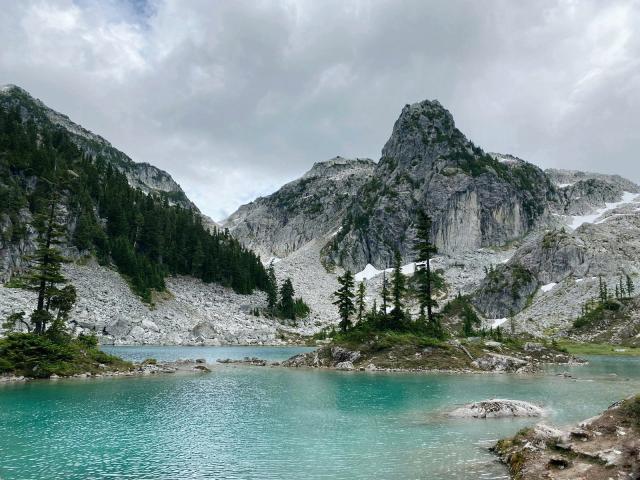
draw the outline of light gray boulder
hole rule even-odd
[[[447,415],[456,418],[478,418],[482,419],[514,417],[539,417],[544,415],[545,411],[541,407],[525,401],[505,399],[491,399],[468,404],[454,410]]]

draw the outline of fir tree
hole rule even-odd
[[[267,281],[265,291],[267,295],[267,303],[268,309],[272,312],[274,311],[277,305],[277,298],[278,294],[277,289],[277,281],[273,264],[271,262],[267,270]]]
[[[634,293],[635,288],[634,283],[632,279],[629,275],[626,275],[627,293],[627,297],[632,297]]]
[[[406,293],[406,281],[401,269],[401,258],[400,253],[396,250],[394,258],[394,268],[392,278],[392,289],[391,287],[393,302],[393,308],[391,315],[393,321],[393,325],[396,329],[400,327],[404,319],[404,297]]]
[[[295,294],[292,282],[290,278],[286,278],[280,289],[280,296],[279,309],[283,317],[287,319],[295,320],[295,307],[294,294]]]
[[[417,254],[416,271],[419,289],[421,316],[424,320],[424,310],[426,309],[427,315],[427,319],[430,329],[434,332],[441,332],[441,327],[438,320],[434,314],[433,309],[437,307],[437,303],[433,297],[434,275],[431,269],[431,258],[437,253],[437,249],[431,239],[432,220],[424,211],[420,211],[418,215],[418,219],[416,241],[414,248]],[[489,272],[493,272],[492,264]]]
[[[44,334],[52,317],[49,312],[52,297],[58,292],[57,286],[66,282],[66,278],[62,275],[61,268],[64,258],[56,246],[60,242],[64,232],[58,217],[57,193],[55,189],[51,196],[45,213],[38,215],[36,222],[39,233],[37,239],[37,247],[34,253],[27,258],[30,264],[29,270],[25,276],[25,288],[37,292],[37,305],[31,316],[31,320],[35,327],[34,331],[38,334]]]
[[[388,282],[386,278],[386,268],[383,272],[383,277],[381,295],[381,313],[384,319],[388,314],[388,305],[391,299],[389,290],[388,286]]]
[[[365,301],[366,289],[365,285],[363,281],[360,281],[358,287],[356,300],[357,300],[356,306],[357,304],[357,318],[359,324],[363,319],[364,314],[365,310]]]
[[[347,332],[351,325],[351,316],[357,311],[353,301],[355,296],[353,291],[354,285],[354,279],[352,274],[348,269],[344,274],[337,279],[340,286],[333,294],[336,298],[336,301],[332,302],[338,307],[339,314],[341,319],[340,323],[340,327],[343,333]]]

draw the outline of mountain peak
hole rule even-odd
[[[470,149],[474,147],[456,127],[452,114],[437,100],[425,100],[409,105],[405,105],[393,127],[392,134],[382,150],[383,163],[390,161],[393,166],[400,166],[407,168],[417,165],[416,161],[419,160],[420,168],[429,167],[439,159],[447,156],[453,151]]]

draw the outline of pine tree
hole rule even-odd
[[[620,299],[625,298],[626,294],[625,288],[625,284],[621,275],[619,278],[619,283],[618,287],[620,298]]]
[[[431,240],[432,219],[424,212],[420,211],[418,215],[416,242],[413,249],[417,252],[416,273],[419,287],[420,307],[423,318],[425,308],[427,312],[427,319],[430,324],[435,324],[433,308],[437,307],[437,303],[433,298],[433,283],[434,279],[431,269],[431,258],[437,253],[437,249]]]
[[[294,294],[295,294],[292,282],[290,278],[287,278],[283,283],[280,290],[280,296],[279,309],[283,317],[288,319],[295,320],[295,307]]]
[[[358,287],[356,300],[357,300],[356,306],[357,304],[357,318],[359,324],[362,321],[365,310],[365,301],[366,289],[365,285],[363,281],[360,281]]]
[[[267,295],[267,303],[268,309],[272,312],[274,311],[277,305],[277,281],[273,264],[271,262],[267,270],[267,282],[266,286],[265,291]]]
[[[339,314],[341,319],[340,323],[340,327],[343,333],[346,333],[351,326],[351,316],[357,311],[353,301],[355,296],[353,291],[354,285],[354,280],[353,275],[348,269],[344,274],[337,279],[340,286],[333,294],[336,298],[336,301],[332,302],[338,307]]]

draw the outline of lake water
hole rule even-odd
[[[487,450],[487,446],[536,420],[452,420],[441,413],[462,403],[494,397],[520,399],[542,403],[552,411],[547,421],[563,424],[590,417],[622,397],[640,391],[640,361],[635,359],[598,357],[585,367],[557,368],[541,376],[408,374],[321,371],[218,365],[211,374],[129,378],[47,381],[0,387],[0,479],[90,478],[171,479],[507,479],[505,470]],[[210,347],[110,347],[110,351],[131,359],[220,358],[254,356],[279,360],[301,350],[296,348]],[[569,370],[577,379],[556,376],[554,372]]]

